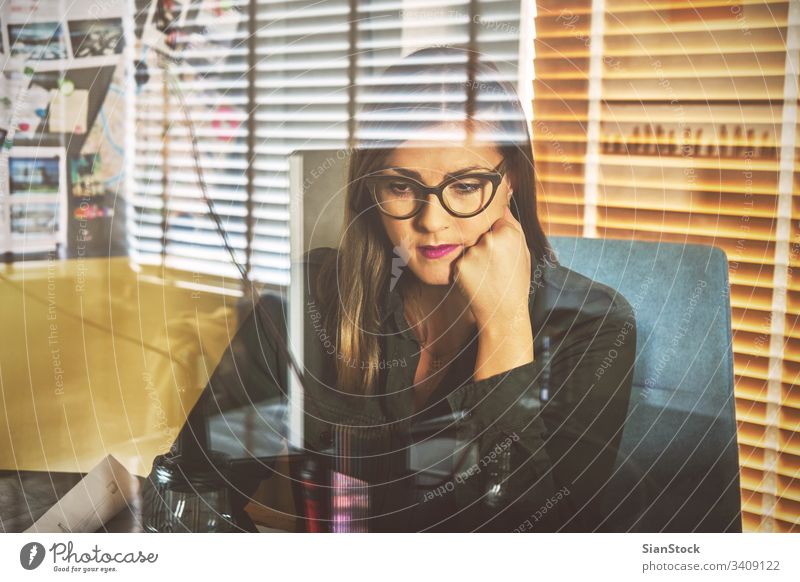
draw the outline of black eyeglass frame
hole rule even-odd
[[[505,166],[506,159],[504,157],[492,172],[469,172],[449,177],[438,185],[430,187],[410,177],[398,175],[384,175],[366,176],[362,178],[365,185],[370,192],[378,209],[382,214],[398,220],[406,220],[415,216],[422,210],[425,202],[430,194],[435,194],[443,208],[451,215],[458,218],[471,218],[483,212],[491,203],[506,173]],[[452,183],[470,177],[488,178],[493,187],[492,192],[485,204],[475,212],[465,214],[456,212],[447,205],[443,194],[445,188]],[[378,199],[377,190],[374,186],[379,182],[388,179],[406,180],[412,182],[420,187],[420,194],[416,196],[417,206],[410,214],[398,217],[385,211]]]

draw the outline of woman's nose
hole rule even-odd
[[[425,201],[422,208],[416,218],[417,222],[421,229],[431,232],[437,231],[448,224],[452,217],[443,206],[441,202],[436,195],[430,194]]]

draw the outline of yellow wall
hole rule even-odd
[[[167,450],[236,329],[235,296],[197,288],[191,274],[167,273],[153,268],[148,272],[133,267],[127,258],[34,262],[0,267],[0,320],[4,336],[0,353],[0,469],[67,471],[87,471],[108,454],[112,454],[134,474],[148,474],[153,457]]]

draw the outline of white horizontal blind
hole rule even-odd
[[[248,193],[246,124],[248,108],[247,0],[215,0],[194,3],[183,15],[175,31],[174,62],[158,57],[156,44],[143,46],[150,79],[136,95],[136,144],[129,235],[131,256],[145,263],[163,263],[169,266],[204,273],[238,276],[204,201],[193,161],[189,125],[181,103],[185,104],[198,141],[200,159],[209,196],[222,220],[238,261],[245,264],[247,244],[246,210]]]
[[[150,79],[138,95],[136,103],[137,140],[132,215],[129,226],[132,253],[142,262],[161,263],[202,273],[236,275],[201,196],[193,164],[189,134],[176,91],[183,93],[197,135],[209,194],[240,260],[256,280],[282,285],[289,282],[289,154],[298,149],[346,148],[352,141],[357,109],[371,99],[370,85],[381,71],[414,49],[435,44],[476,49],[503,66],[501,76],[515,84],[519,49],[519,0],[442,0],[434,3],[417,0],[261,0],[211,1],[198,3],[180,15],[174,53],[184,60],[170,64],[168,74],[149,50],[148,55]],[[397,82],[397,99],[403,102],[403,80]]]
[[[468,97],[465,83],[469,80],[469,51],[480,52],[481,59],[491,61],[498,66],[499,72],[473,79],[478,88],[481,82],[504,80],[516,86],[518,79],[520,1],[503,0],[476,2],[450,0],[439,2],[367,2],[360,11],[358,42],[360,56],[357,69],[358,107],[379,103],[387,98],[387,83],[379,78],[382,71],[409,53],[432,44],[467,49],[454,54],[433,54],[417,58],[415,64],[441,64],[456,65],[449,79],[437,78],[433,82],[452,81],[452,90],[441,98],[450,102],[454,115],[464,117]],[[389,93],[396,105],[409,104],[420,98],[415,87],[410,83],[420,83],[418,79],[404,79],[401,71],[397,78],[392,80]],[[403,130],[402,120],[372,116],[369,121],[394,121],[393,136],[375,128],[358,136],[360,138],[413,138],[413,130]],[[486,91],[475,90],[478,102],[491,100],[493,96]]]
[[[255,234],[253,253],[253,274],[256,279],[287,283],[289,199],[288,156],[297,149],[343,148],[348,142],[349,64],[352,51],[349,39],[351,3],[345,0],[310,1],[306,0],[281,2],[260,0],[257,4],[256,62],[253,81],[256,89],[255,130],[255,181],[253,214]],[[278,255],[274,250],[283,245],[284,255]]]

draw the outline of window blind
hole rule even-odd
[[[201,273],[238,277],[203,199],[195,168],[189,129],[190,121],[196,136],[208,194],[223,222],[231,245],[237,251],[237,260],[246,264],[248,244],[246,212],[248,196],[247,169],[248,160],[247,131],[248,95],[247,0],[206,1],[185,8],[183,4],[167,2],[160,5],[175,10],[166,17],[156,8],[144,36],[140,54],[135,55],[147,63],[148,82],[140,87],[135,97],[135,149],[128,229],[130,256],[143,263],[154,263]],[[164,46],[169,37],[173,46]]]
[[[797,174],[797,57],[799,16],[797,3],[783,2],[708,0],[679,3],[655,0],[645,3],[622,0],[538,1],[537,5],[534,96],[534,141],[541,210],[549,234],[707,244],[724,248],[729,260],[735,365],[735,391],[739,439],[744,530],[750,531],[800,531],[800,330],[797,325],[800,312],[800,226],[800,179]]]
[[[131,254],[140,261],[217,275],[237,276],[202,199],[193,162],[190,135],[177,91],[184,97],[195,130],[210,198],[223,220],[228,237],[253,279],[279,285],[289,283],[289,154],[298,149],[344,149],[353,141],[358,107],[372,100],[376,75],[407,53],[430,44],[470,47],[503,64],[505,79],[517,83],[520,2],[509,0],[442,0],[434,3],[417,0],[233,0],[206,0],[188,5],[166,3],[176,11],[169,16],[166,36],[172,40],[174,62],[156,58],[158,52],[142,47],[148,62],[149,81],[138,91],[135,110],[136,140],[131,218],[129,224]],[[407,82],[398,78],[396,98],[402,102]]]

